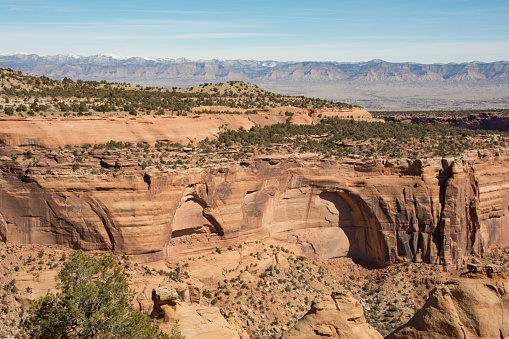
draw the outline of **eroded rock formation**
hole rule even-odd
[[[414,316],[410,321],[385,338],[390,339],[402,338],[409,339],[417,338],[421,339],[434,338],[444,339],[455,338],[505,338],[509,332],[509,323],[507,319],[509,312],[509,301],[508,297],[509,287],[508,273],[500,271],[500,268],[489,266],[460,278],[452,280],[443,285],[437,286],[431,293],[430,297],[424,306]]]
[[[292,339],[303,338],[307,339],[320,338],[324,338],[379,339],[384,338],[375,329],[368,324],[364,317],[364,311],[359,301],[346,291],[342,291],[317,298],[313,303],[310,311],[301,319],[297,322],[295,326],[282,336],[282,339]]]
[[[248,338],[248,336],[242,328],[237,328],[234,319],[230,319],[231,323],[224,318],[217,307],[209,307],[187,302],[181,298],[176,289],[167,287],[159,287],[152,290],[152,299],[154,302],[154,311],[162,321],[158,321],[158,327],[163,331],[171,334],[172,328],[177,324],[183,336],[192,339],[206,338],[215,339],[233,339]],[[188,289],[181,291],[180,294],[185,295],[189,293]]]
[[[261,238],[269,236],[300,244],[309,256],[319,259],[346,256],[372,264],[383,265],[400,260],[413,260],[457,266],[471,253],[482,254],[494,246],[509,246],[509,157],[499,153],[459,159],[354,161],[336,162],[320,161],[316,158],[260,158],[227,167],[197,168],[177,173],[148,172],[142,173],[134,171],[113,175],[67,176],[37,175],[14,173],[4,166],[0,178],[0,239],[22,243],[59,244],[89,250],[106,250],[138,256],[145,261],[176,257],[184,250],[194,249],[235,238]]]

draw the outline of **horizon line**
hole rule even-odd
[[[427,65],[467,64],[474,63],[480,63],[487,64],[503,62],[509,62],[506,60],[488,61],[490,62],[476,60],[460,62],[451,61],[449,62],[442,62],[426,63],[411,61],[389,61],[377,58],[368,60],[354,61],[321,60],[301,60],[303,61],[288,60],[284,61],[272,59],[239,59],[241,58],[233,59],[212,58],[210,59],[195,59],[195,60],[184,57],[175,58],[167,57],[126,56],[110,53],[102,53],[87,55],[83,55],[71,53],[45,54],[18,52],[6,53],[0,53],[0,57],[22,55],[27,56],[50,57],[62,56],[75,58],[76,59],[102,56],[111,58],[115,60],[122,61],[133,59],[143,59],[149,61],[177,61],[181,60],[191,62],[223,61],[245,61],[266,62],[289,63],[303,63],[307,62],[322,63],[336,63],[347,64],[366,63],[370,62],[379,63],[385,62],[395,64],[406,64],[404,63]]]

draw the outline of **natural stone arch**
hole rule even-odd
[[[218,235],[223,235],[224,233],[223,229],[214,217],[207,212],[208,207],[205,201],[193,192],[184,195],[174,214],[171,229],[171,238],[175,238],[195,234],[207,234],[214,233]]]
[[[381,266],[385,265],[389,259],[388,252],[379,222],[367,203],[357,194],[338,188],[311,186],[303,186],[289,189],[275,196],[272,202],[268,204],[264,218],[264,227],[274,236],[289,241],[300,243],[304,252],[312,251],[314,256],[318,259],[325,259],[337,257],[349,257],[359,262]]]
[[[390,259],[389,252],[378,219],[364,199],[358,195],[348,191],[339,189],[337,190],[324,190],[319,194],[320,198],[329,201],[334,204],[339,213],[338,227],[342,229],[347,237],[350,245],[347,256],[357,261],[368,263],[373,263],[382,266],[388,263]]]

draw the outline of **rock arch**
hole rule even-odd
[[[317,259],[325,259],[337,257],[349,257],[362,263],[383,266],[389,262],[389,252],[378,220],[367,202],[359,195],[345,189],[315,186],[304,186],[306,187],[291,188],[276,196],[268,206],[263,226],[274,236],[289,241],[300,243],[305,252],[311,251]]]
[[[224,234],[224,230],[214,217],[211,214],[207,213],[208,207],[205,201],[195,192],[185,192],[176,210],[172,221],[171,230],[171,238],[175,238],[195,234],[214,233],[220,236]]]
[[[355,260],[376,264],[382,266],[388,263],[390,259],[389,251],[378,219],[366,201],[360,196],[349,191],[339,190],[326,190],[319,194],[320,198],[333,203],[339,213],[338,227],[342,229],[348,239],[350,244],[347,256]]]

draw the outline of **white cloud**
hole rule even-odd
[[[189,40],[212,39],[234,39],[282,37],[299,36],[295,34],[269,33],[251,33],[247,32],[231,33],[213,33],[205,32],[177,34],[146,35],[116,34],[81,34],[61,32],[62,33],[50,32],[34,32],[30,31],[19,31],[9,33],[9,37],[12,41],[18,38],[28,39],[26,38],[55,40],[58,39],[80,39],[103,40]]]

